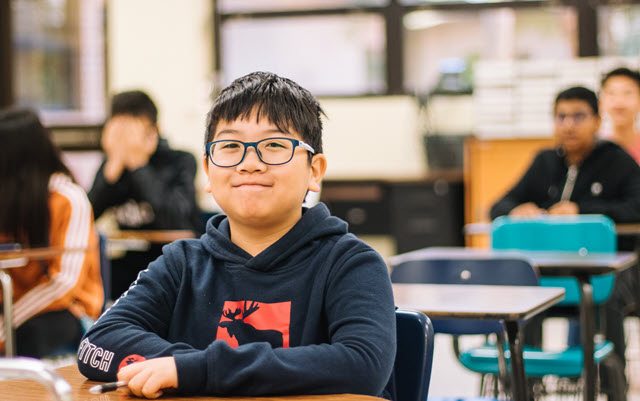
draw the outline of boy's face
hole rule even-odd
[[[292,159],[288,163],[280,165],[267,165],[260,160],[253,147],[248,147],[244,159],[239,165],[232,167],[219,167],[211,163],[206,155],[203,161],[208,178],[207,191],[213,195],[217,203],[227,215],[232,225],[239,224],[258,229],[277,229],[281,227],[290,227],[301,218],[301,209],[307,190],[316,192],[320,190],[320,183],[326,169],[326,157],[322,154],[315,154],[310,166],[308,159],[308,151],[296,145]],[[265,118],[257,120],[254,112],[249,118],[232,121],[219,120],[212,141],[223,140],[236,140],[244,142],[256,142],[267,138],[282,137],[303,140],[299,133],[284,133]]]
[[[559,146],[569,155],[585,153],[591,149],[594,143],[596,135],[600,125],[600,117],[594,114],[590,105],[585,101],[577,99],[569,99],[567,100],[559,100],[555,106],[554,117],[554,135]]]
[[[632,126],[640,110],[640,88],[634,80],[626,76],[612,76],[607,80],[602,88],[600,96],[600,105],[602,112],[608,115],[615,126]]]

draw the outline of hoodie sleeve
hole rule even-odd
[[[195,350],[190,345],[183,343],[172,344],[166,340],[180,280],[179,270],[170,268],[169,257],[163,255],[139,274],[138,278],[126,294],[117,300],[113,306],[102,315],[84,336],[78,349],[77,358],[79,371],[89,379],[101,381],[115,381],[118,370],[124,364],[141,360],[174,355]]]
[[[392,290],[385,263],[377,253],[370,249],[354,253],[345,249],[326,288],[325,308],[329,338],[328,343],[274,349],[267,343],[251,343],[232,348],[224,341],[215,341],[203,351],[175,355],[180,390],[187,393],[202,392],[213,394],[258,396],[273,394],[354,393],[380,396],[390,376],[394,363],[396,344],[395,311]]]
[[[100,217],[109,207],[123,203],[127,200],[127,186],[122,177],[120,177],[118,181],[111,183],[107,182],[103,172],[106,161],[103,161],[96,174],[92,187],[88,193],[88,197],[92,205],[94,214],[96,219]]]

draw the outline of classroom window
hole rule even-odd
[[[12,20],[13,72],[13,88],[17,104],[38,109],[46,125],[58,125],[97,124],[104,119],[104,41],[103,2],[99,0],[12,0],[11,5]]]
[[[455,4],[462,4],[466,3],[468,4],[491,3],[493,4],[498,3],[513,3],[514,0],[468,0],[464,1],[458,0],[399,0],[400,4],[409,6],[414,5],[432,5]],[[515,0],[516,2],[523,3],[532,2],[539,3],[541,0]],[[554,1],[552,0],[542,0],[545,1]]]
[[[603,6],[598,9],[598,43],[601,55],[614,56],[637,56],[640,52],[640,5],[616,5],[614,6]]]
[[[385,42],[384,19],[379,15],[368,13],[251,19],[247,18],[230,19],[223,22],[221,33],[222,37],[221,50],[224,56],[222,61],[223,85],[227,85],[235,78],[257,70],[268,71],[291,78],[317,95],[336,95],[381,94],[385,92]]]
[[[390,0],[306,0],[302,1],[298,0],[263,0],[259,1],[253,0],[218,0],[218,11],[225,13],[234,13],[251,12],[274,11],[309,10],[344,8],[373,7],[378,7],[387,5]]]
[[[405,39],[404,63],[405,91],[423,93],[433,91],[439,84],[444,72],[454,69],[460,70],[467,82],[462,84],[471,86],[473,61],[481,59],[571,59],[577,56],[577,18],[572,7],[539,7],[535,8],[494,8],[472,11],[424,10],[407,13],[403,20]]]

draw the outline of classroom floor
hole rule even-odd
[[[429,392],[429,397],[470,397],[477,396],[480,383],[480,376],[463,368],[454,356],[450,337],[445,335],[436,335],[435,344],[434,360]],[[640,401],[640,318],[628,318],[625,322],[625,329],[628,334],[627,345],[627,376],[630,382],[629,386],[628,401]],[[544,326],[545,347],[549,349],[561,349],[562,345],[559,339],[566,338],[567,328],[566,323],[559,319],[550,319]],[[473,345],[484,339],[477,337],[473,338],[466,338],[461,344],[462,349]],[[545,401],[567,400],[567,397],[549,396],[544,398]],[[603,396],[598,399],[603,401],[607,398]],[[581,399],[576,397],[571,399]]]

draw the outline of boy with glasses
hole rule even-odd
[[[601,120],[598,111],[598,101],[594,91],[581,87],[573,87],[558,93],[554,105],[554,134],[557,144],[556,148],[541,151],[518,183],[501,199],[494,204],[490,213],[492,220],[502,215],[520,216],[596,214],[606,215],[618,223],[640,222],[640,168],[633,158],[615,143],[597,138]],[[637,267],[619,273],[612,294],[606,304],[606,338],[614,344],[615,351],[624,365],[625,347],[623,322],[625,310],[635,299]],[[536,344],[541,342],[541,333],[538,326],[530,323],[525,342]],[[578,332],[572,332],[571,341],[578,341]],[[603,377],[603,389],[607,379]]]
[[[596,139],[601,120],[598,111],[598,102],[595,93],[583,87],[573,87],[558,93],[554,105],[554,136],[558,147],[540,152],[519,182],[501,199],[494,204],[490,212],[492,220],[501,215],[524,216],[537,216],[543,214],[569,215],[582,214],[604,214],[618,222],[640,222],[640,169],[635,161],[619,146],[609,141]]]
[[[124,380],[135,395],[155,399],[168,389],[191,394],[243,395],[345,393],[381,395],[392,370],[395,353],[395,317],[393,296],[385,262],[374,250],[347,232],[347,224],[331,215],[322,203],[310,209],[301,207],[307,191],[318,191],[328,162],[322,152],[322,110],[316,98],[292,81],[273,74],[256,72],[236,80],[219,95],[208,116],[203,162],[208,178],[207,190],[226,214],[214,216],[207,224],[206,234],[197,240],[181,240],[165,247],[162,256],[141,273],[132,287],[87,333],[78,351],[78,364],[82,373],[93,380]]]

